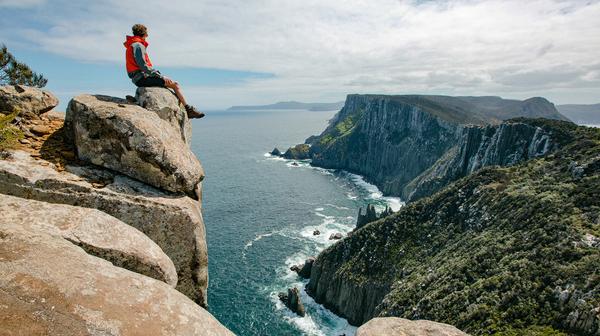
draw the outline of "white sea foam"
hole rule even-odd
[[[312,317],[310,312],[306,312],[305,316],[302,317],[290,311],[281,301],[278,297],[278,292],[275,291],[270,293],[270,298],[272,302],[274,302],[276,309],[282,314],[284,319],[290,323],[293,324],[307,335],[316,336],[327,336],[327,334],[322,331],[320,326],[316,323]],[[289,287],[296,287],[302,289],[303,287],[303,283],[294,283]],[[301,290],[301,300],[305,303],[303,294],[304,290]]]
[[[393,211],[397,211],[406,204],[399,198],[397,197],[384,197],[382,192],[378,188],[378,187],[365,181],[363,177],[359,175],[348,173],[349,178],[355,185],[369,193],[368,198],[374,200],[379,200],[384,201]],[[383,211],[385,207],[380,205],[375,205],[378,211]]]
[[[404,203],[400,198],[396,197],[384,197],[384,198],[390,207],[394,212],[398,211],[399,209],[405,205],[405,201]]]
[[[342,206],[338,206],[333,204],[326,203],[328,204],[326,204],[324,205],[330,207],[340,210],[350,210],[350,208]]]
[[[265,153],[263,156],[267,159],[265,160],[276,161],[285,161],[287,160],[282,157],[276,156],[269,153]]]
[[[332,216],[325,215],[319,212],[317,212],[314,214],[320,217],[328,219],[332,219],[336,217]]]
[[[316,208],[315,211],[324,211],[324,208],[320,207],[321,208]]]
[[[249,241],[245,244],[244,249],[242,252],[242,256],[245,260],[246,256],[246,251],[253,246],[254,243],[266,237],[272,236],[272,235],[280,233],[279,231],[275,231],[273,232],[272,232],[256,235],[255,238]]]
[[[310,163],[309,161],[299,160],[287,160],[286,166],[294,168],[305,168],[310,167]]]

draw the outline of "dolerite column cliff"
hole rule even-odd
[[[537,127],[520,123],[514,117],[522,116],[566,119],[556,111],[553,104],[542,98],[532,98],[524,101],[508,100],[497,97],[461,97],[410,95],[395,96],[375,95],[348,95],[344,106],[334,117],[327,128],[318,136],[309,137],[304,145],[298,145],[289,149],[283,156],[288,159],[312,159],[312,164],[320,167],[345,170],[362,175],[370,182],[376,185],[387,195],[399,196],[406,201],[412,201],[432,194],[444,186],[485,166],[498,165],[512,165],[527,159],[547,154],[555,148],[549,134]],[[499,127],[503,119],[508,120]]]
[[[307,140],[312,146],[312,164],[325,168],[342,169],[366,176],[368,180],[380,187],[386,194],[398,194],[405,185],[439,159],[446,151],[457,143],[461,130],[460,124],[451,118],[431,113],[431,108],[414,104],[410,101],[396,100],[383,96],[361,95],[349,95],[343,108],[330,123],[330,125],[319,137]]]
[[[47,335],[228,335],[232,334],[201,306],[206,306],[207,272],[207,250],[201,208],[201,182],[204,176],[200,163],[189,150],[190,126],[174,95],[166,89],[139,90],[138,95],[147,109],[114,97],[85,95],[76,97],[70,102],[66,117],[58,112],[47,112],[58,102],[50,93],[33,88],[0,88],[0,92],[15,92],[0,104],[4,109],[21,111],[19,124],[27,138],[0,154],[0,326],[0,334]],[[35,127],[47,130],[38,136],[27,132]]]
[[[426,171],[415,178],[402,189],[401,198],[407,201],[413,201],[433,194],[455,180],[466,176],[484,167],[497,165],[502,166],[512,166],[527,160],[545,155],[557,149],[559,145],[552,132],[522,119],[513,119],[499,125],[477,126],[468,126],[464,128],[458,144],[450,149]]]

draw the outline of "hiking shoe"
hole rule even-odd
[[[196,108],[190,105],[185,105],[185,109],[187,113],[188,118],[190,119],[197,118],[201,118],[205,116],[205,114],[204,113],[197,110],[196,109]]]
[[[125,99],[126,99],[127,102],[133,104],[137,104],[137,99],[134,97],[130,95],[126,95]]]

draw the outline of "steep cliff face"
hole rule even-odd
[[[431,112],[435,107],[417,105],[409,99],[394,100],[384,96],[372,96],[350,95],[345,105],[321,136],[311,140],[313,164],[321,167],[348,170],[365,176],[388,194],[398,194],[406,184],[436,162],[447,150],[457,143],[461,128],[460,124],[452,118],[437,115]]]
[[[200,306],[207,306],[208,259],[202,210],[202,167],[189,148],[190,123],[170,90],[162,88],[137,91],[144,108],[114,97],[82,95],[72,100],[66,115],[45,111],[54,102],[35,87],[13,93],[12,98],[0,103],[18,107],[19,125],[25,138],[0,153],[0,233],[0,334],[103,335],[163,334],[168,335],[232,335],[229,331]],[[13,91],[0,88],[2,95]]]
[[[517,126],[505,126],[485,128],[486,123],[496,125],[505,119],[521,116],[567,119],[557,112],[553,104],[542,98],[532,98],[524,101],[508,100],[497,97],[416,96],[349,95],[343,108],[331,121],[326,130],[319,136],[310,137],[306,143],[311,145],[310,155],[314,165],[327,168],[342,169],[363,175],[371,182],[377,185],[384,193],[414,199],[428,195],[455,179],[487,165],[498,164],[513,164],[531,156],[519,152],[524,142],[541,141],[534,138],[536,129]],[[471,168],[464,174],[458,172],[466,169],[456,155],[478,155],[479,161],[470,163]],[[426,171],[434,169],[433,176]],[[492,142],[487,145],[480,141]]]
[[[559,147],[557,142],[552,139],[552,133],[536,126],[514,120],[503,123],[499,125],[482,126],[471,126],[465,127],[457,145],[450,150],[432,166],[405,186],[401,195],[404,200],[411,201],[431,195],[453,181],[468,175],[484,167],[494,165],[511,166],[529,159],[545,155]]]
[[[414,319],[426,319],[450,324],[470,333],[480,335],[501,332],[521,334],[549,333],[559,330],[582,335],[600,335],[600,284],[597,271],[600,264],[600,130],[575,126],[571,123],[545,120],[520,120],[539,135],[531,138],[544,139],[542,132],[552,133],[560,148],[547,156],[530,160],[511,167],[487,167],[451,184],[432,196],[410,203],[396,214],[366,225],[321,253],[313,264],[308,290],[315,299],[358,325],[376,316],[393,316]],[[546,146],[543,141],[533,141],[534,153],[540,153]],[[465,170],[475,166],[477,159],[464,163]]]

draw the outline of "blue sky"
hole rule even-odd
[[[15,56],[49,79],[48,89],[59,96],[63,108],[71,97],[80,93],[98,93],[122,96],[133,93],[134,88],[125,74],[123,41],[133,23],[145,23],[149,28],[149,53],[156,67],[163,73],[180,82],[189,100],[202,109],[219,109],[233,105],[262,104],[285,100],[316,101],[331,102],[341,100],[349,93],[491,95],[522,99],[534,96],[543,96],[556,103],[600,103],[600,1],[530,0],[446,0],[442,1],[354,0],[185,1],[132,1],[0,0],[0,43],[5,43]]]

